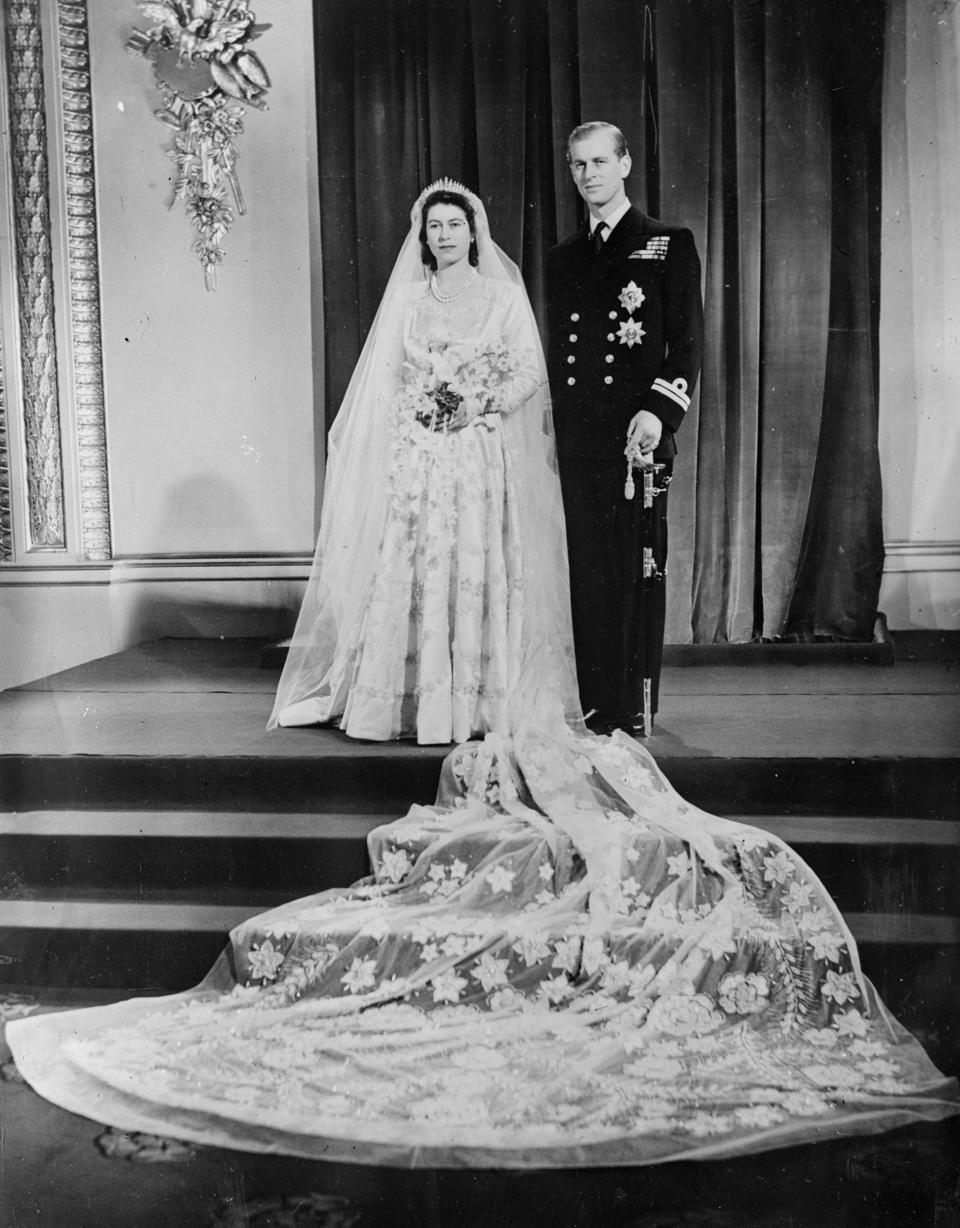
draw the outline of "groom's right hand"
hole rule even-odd
[[[624,451],[629,456],[635,452],[640,455],[652,453],[660,442],[663,427],[660,419],[654,414],[646,410],[641,410],[632,418],[628,428],[626,445]]]

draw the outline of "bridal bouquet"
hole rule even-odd
[[[423,427],[436,432],[446,432],[463,427],[480,415],[498,412],[504,408],[503,387],[521,369],[518,357],[501,344],[467,354],[459,347],[443,342],[434,342],[422,358],[405,364],[407,369],[401,400],[401,408],[408,408]]]

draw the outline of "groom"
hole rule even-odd
[[[656,713],[665,619],[666,491],[676,450],[674,435],[684,419],[700,371],[703,330],[699,261],[691,231],[647,217],[627,199],[624,184],[632,165],[622,132],[610,123],[581,124],[569,136],[567,158],[574,182],[588,207],[588,219],[577,233],[548,252],[547,279],[550,378],[568,538],[575,645],[581,701],[591,727],[601,733],[616,728],[644,734],[644,679],[648,680],[648,711]],[[624,497],[628,455],[638,456],[633,500]],[[643,471],[654,474],[652,506],[644,510]]]

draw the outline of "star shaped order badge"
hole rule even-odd
[[[628,285],[623,288],[620,293],[619,300],[624,310],[631,314],[637,310],[643,303],[646,297],[642,289],[636,285],[635,281],[631,281]]]
[[[628,320],[620,322],[618,333],[620,344],[624,344],[631,348],[636,344],[640,344],[646,333],[639,321]]]

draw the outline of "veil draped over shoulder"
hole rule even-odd
[[[546,366],[535,320],[519,269],[492,239],[483,203],[460,184],[443,179],[425,189],[412,207],[410,228],[394,266],[377,313],[330,434],[321,524],[313,565],[268,727],[275,727],[283,710],[309,697],[332,699],[331,716],[342,710],[343,698],[332,693],[349,676],[350,634],[362,618],[374,577],[388,500],[391,412],[402,377],[404,325],[413,300],[422,293],[430,271],[423,265],[419,237],[423,204],[432,191],[444,189],[465,195],[474,210],[480,275],[516,286],[529,321],[539,379],[537,391],[517,411],[503,416],[504,434],[519,503],[524,617],[519,684],[511,697],[511,721],[516,725],[547,705],[575,727],[581,720],[573,651],[565,525],[559,482]]]

